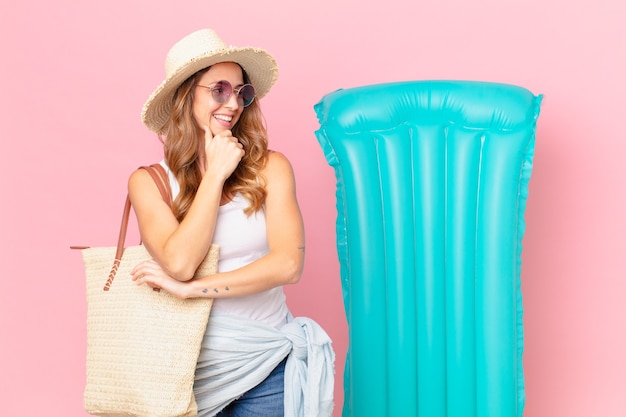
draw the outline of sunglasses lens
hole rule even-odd
[[[252,85],[249,84],[243,85],[239,91],[239,99],[241,104],[245,107],[246,107],[252,103],[255,97],[255,93],[254,88]]]
[[[228,81],[224,80],[218,82],[211,88],[213,99],[220,104],[226,103],[230,98],[230,97],[233,92],[233,87]],[[254,86],[247,84],[238,89],[236,92],[238,104],[246,107],[252,103],[255,97]]]
[[[232,93],[232,88],[231,84],[227,81],[218,81],[212,89],[212,94],[214,99],[219,103],[224,103],[228,100]]]

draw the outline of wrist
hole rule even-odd
[[[224,178],[216,173],[207,171],[202,178],[200,185],[196,194],[211,195],[219,195],[221,198],[222,191],[227,178]]]
[[[224,184],[230,175],[231,174],[226,174],[223,170],[217,169],[217,167],[212,165],[206,168],[203,174],[202,179],[202,183],[209,182],[214,184],[221,188]]]
[[[185,288],[184,298],[189,299],[201,297],[198,292],[196,279],[192,279],[186,283]]]

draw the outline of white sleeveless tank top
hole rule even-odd
[[[212,242],[220,246],[218,272],[227,272],[244,266],[267,254],[269,250],[266,237],[266,223],[263,209],[248,216],[242,211],[248,206],[248,202],[241,194],[236,194],[234,198],[227,204],[220,206]],[[263,322],[275,327],[279,327],[286,323],[289,312],[286,303],[286,299],[282,287],[278,287],[249,296],[214,299],[211,315],[217,315],[222,314],[243,317]],[[172,191],[172,197],[176,198],[180,190],[176,179],[163,160],[161,164],[168,174]]]

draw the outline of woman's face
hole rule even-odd
[[[234,91],[225,103],[218,103],[214,98],[211,90],[218,81],[228,81],[234,90],[239,88],[244,84],[242,71],[238,64],[228,62],[226,63],[219,63],[212,66],[200,77],[195,93],[193,104],[193,114],[196,121],[201,128],[208,126],[212,134],[216,135],[226,130],[232,130],[239,119],[244,108],[237,100],[237,95]]]

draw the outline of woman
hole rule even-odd
[[[146,284],[169,292],[178,298],[211,297],[214,301],[197,367],[194,388],[200,416],[267,416],[330,415],[332,408],[332,369],[334,357],[328,337],[312,320],[292,317],[287,307],[282,285],[297,283],[302,273],[304,257],[304,236],[303,223],[296,197],[294,176],[291,165],[284,155],[268,150],[267,134],[258,100],[270,91],[279,71],[274,59],[261,49],[228,47],[211,29],[193,32],[173,46],[166,59],[166,78],[145,103],[142,115],[143,124],[163,138],[165,158],[161,163],[169,174],[174,200],[171,208],[164,203],[154,182],[145,170],[134,171],[129,181],[129,194],[137,216],[142,241],[154,259],[135,266],[131,277],[139,285]],[[221,247],[218,274],[191,279],[213,242]]]

